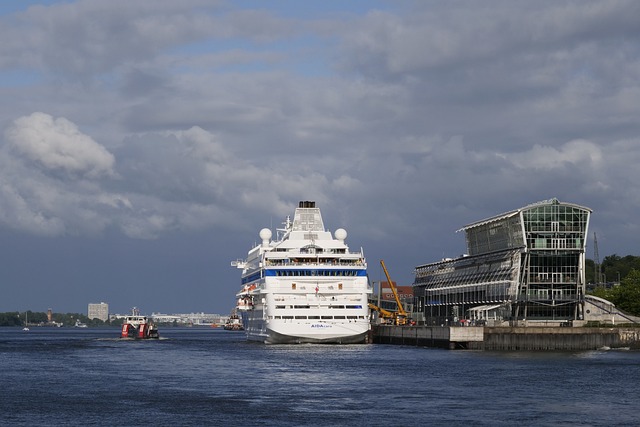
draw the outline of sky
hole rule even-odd
[[[383,259],[394,282],[410,286],[416,266],[465,253],[464,225],[553,197],[593,209],[586,256],[594,259],[595,235],[600,259],[608,255],[637,255],[640,218],[640,2],[633,0],[364,1],[64,0],[0,1],[0,203],[0,311],[86,312],[88,302],[108,302],[112,313],[125,313],[135,305],[144,313],[230,313],[241,274],[230,262],[245,258],[262,228],[277,228],[302,200],[317,201],[327,229],[345,228],[350,249],[365,249],[371,282],[385,280],[379,261]]]

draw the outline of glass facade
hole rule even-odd
[[[583,318],[583,301],[585,285],[585,274],[584,270],[586,241],[591,210],[583,207],[564,203],[554,199],[548,202],[534,205],[522,210],[520,215],[522,219],[527,244],[525,256],[528,268],[523,272],[518,301],[516,315],[531,319],[545,319],[554,320],[559,319],[574,320]]]
[[[504,320],[530,320],[561,321],[581,319],[583,315],[585,247],[591,209],[551,199],[482,221],[464,227],[469,256],[415,267],[414,303],[418,311],[424,314],[426,323],[441,324],[472,318],[477,319],[478,313],[486,313],[489,306],[500,313]]]
[[[499,220],[481,223],[471,228],[466,228],[466,237],[468,253],[470,256],[486,253],[521,247],[525,244],[523,239],[522,224],[518,215],[515,213],[504,217]]]

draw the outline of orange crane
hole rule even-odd
[[[393,312],[389,311],[370,303],[368,304],[369,308],[378,312],[381,317],[385,319],[390,320],[396,325],[406,325],[408,322],[407,313],[404,308],[401,302],[396,289],[391,279],[388,271],[383,260],[379,260],[382,267],[397,304],[397,311]]]

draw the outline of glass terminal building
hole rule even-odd
[[[519,209],[467,225],[459,231],[465,231],[468,255],[415,267],[414,300],[416,314],[422,314],[426,324],[445,324],[464,319],[487,321],[525,320],[530,321],[562,322],[584,319],[585,267],[585,248],[591,209],[581,206],[552,199],[529,205]]]

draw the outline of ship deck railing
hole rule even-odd
[[[331,260],[324,260],[320,259],[308,260],[309,259],[303,260],[290,259],[269,259],[265,260],[265,266],[277,266],[298,267],[314,265],[317,266],[336,266],[340,267],[349,266],[364,266],[365,262],[361,259],[355,260],[341,260],[337,261]]]

